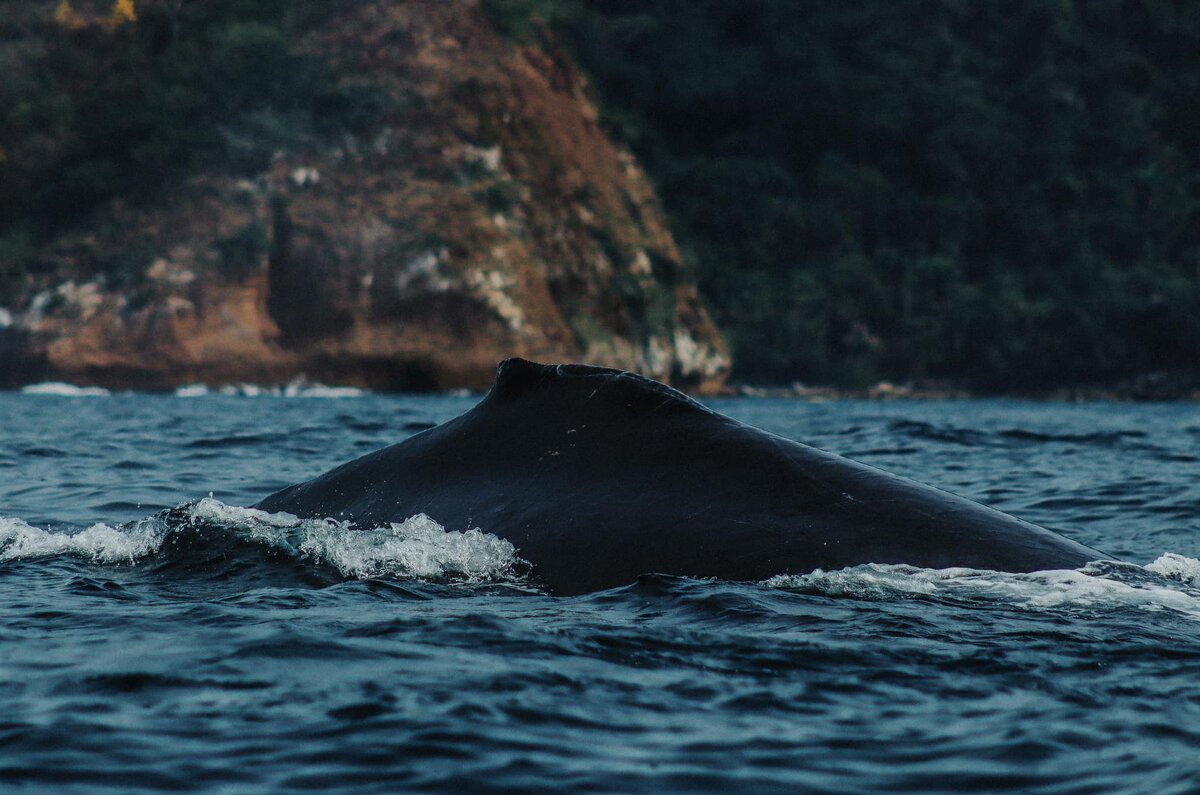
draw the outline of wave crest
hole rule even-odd
[[[777,575],[763,582],[764,586],[828,596],[878,600],[929,598],[966,603],[1002,603],[1025,609],[1108,610],[1130,608],[1153,610],[1170,609],[1200,620],[1200,560],[1168,552],[1147,566],[1111,561],[1097,561],[1077,570],[1056,570],[1027,573],[1011,573],[965,568],[926,569],[905,565],[868,564],[834,571],[816,570],[806,575]]]
[[[0,562],[61,555],[73,555],[86,558],[98,563],[131,563],[155,552],[162,546],[163,528],[153,519],[140,520],[116,528],[103,524],[95,524],[80,532],[68,533],[46,530],[32,526],[22,520],[0,517]]]
[[[295,515],[230,506],[210,497],[160,513],[153,517],[113,527],[99,523],[77,533],[38,529],[19,519],[0,518],[0,562],[70,555],[101,563],[133,563],[194,550],[198,544],[208,548],[229,544],[250,544],[287,557],[335,569],[341,576],[352,579],[387,578],[480,583],[510,580],[527,569],[511,543],[474,527],[463,532],[449,531],[423,513],[401,522],[363,530],[332,519],[301,519]]]

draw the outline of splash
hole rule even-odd
[[[333,566],[344,576],[362,579],[380,577],[435,579],[481,582],[503,579],[521,563],[511,543],[476,528],[461,532],[449,531],[425,514],[418,514],[402,522],[369,529],[354,529],[347,523],[331,519],[306,520],[287,513],[270,513],[255,509],[231,507],[210,497],[196,503],[191,511],[194,523],[204,522],[236,529],[247,538],[284,551],[297,557]]]
[[[462,532],[450,531],[422,513],[401,522],[368,529],[354,529],[347,521],[301,519],[290,514],[230,506],[210,497],[117,528],[99,523],[76,533],[36,528],[19,519],[0,518],[0,562],[70,555],[101,563],[136,563],[166,554],[171,543],[199,536],[217,545],[224,540],[248,542],[281,552],[292,558],[332,568],[348,579],[387,578],[479,583],[509,580],[525,567],[511,543],[474,527]]]
[[[964,603],[1000,603],[1034,611],[1055,609],[1087,611],[1124,609],[1173,610],[1200,619],[1200,561],[1169,552],[1147,566],[1109,561],[1097,561],[1077,570],[1056,570],[1027,573],[1010,573],[964,568],[926,569],[904,565],[867,564],[834,571],[817,570],[804,575],[778,575],[762,583],[768,587],[832,596],[884,601],[911,598],[932,598]]]
[[[89,559],[98,563],[130,563],[158,551],[162,544],[165,528],[153,519],[143,520],[114,528],[104,524],[97,524],[77,533],[65,533],[33,527],[22,520],[0,517],[0,562],[63,555],[72,555]]]
[[[215,545],[233,541],[253,544],[296,560],[330,568],[347,579],[413,579],[444,582],[477,583],[513,581],[529,569],[510,542],[477,528],[452,532],[422,513],[401,522],[363,529],[332,519],[302,519],[286,512],[275,513],[227,505],[213,498],[204,498],[141,520],[113,527],[100,522],[77,532],[34,527],[21,519],[0,517],[0,563],[64,556],[82,558],[97,564],[136,564],[169,555],[180,541]],[[1095,562],[1079,570],[1061,570],[1016,574],[965,568],[927,569],[904,565],[870,564],[832,571],[816,570],[808,574],[775,576],[763,582],[766,587],[819,595],[879,601],[928,598],[965,604],[994,603],[1032,610],[1100,611],[1127,608],[1176,611],[1200,621],[1200,560],[1169,552],[1146,566],[1108,561]]]
[[[1200,560],[1190,558],[1174,553],[1166,553],[1145,567],[1148,571],[1161,575],[1166,578],[1180,582],[1188,586],[1200,588]]]

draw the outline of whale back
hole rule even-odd
[[[1054,533],[970,501],[737,422],[656,381],[623,371],[582,365],[546,365],[511,358],[500,364],[493,387],[478,405],[460,417],[268,497],[255,507],[313,517],[334,517],[367,527],[426,513],[451,531],[477,527],[510,540],[552,593],[580,593],[625,584],[644,572],[743,580],[869,563],[902,563],[931,568],[958,566],[1015,571],[1076,567],[1103,555]]]
[[[493,385],[484,399],[483,406],[493,406],[520,401],[532,401],[542,398],[571,402],[575,405],[593,401],[589,407],[625,415],[633,415],[665,409],[716,414],[685,394],[665,384],[632,372],[609,368],[578,364],[545,365],[518,358],[509,358],[499,364]]]

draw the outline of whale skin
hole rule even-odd
[[[255,508],[313,518],[330,517],[368,528],[425,513],[450,531],[476,527],[508,540],[533,568],[535,580],[551,593],[568,596],[624,585],[647,573],[744,581],[866,564],[906,564],[927,568],[963,567],[1013,572],[1075,568],[1107,556],[1054,532],[946,492],[747,425],[713,411],[672,388],[633,373],[584,365],[548,365],[509,358],[499,365],[493,387],[480,403],[459,417],[264,498]]]

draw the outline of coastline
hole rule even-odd
[[[1185,403],[1200,402],[1200,386],[1186,379],[1133,379],[1109,384],[1069,385],[1043,388],[975,389],[949,382],[893,383],[885,380],[869,386],[852,387],[795,383],[789,386],[730,383],[715,391],[683,390],[701,398],[732,398],[790,400],[812,403],[846,401],[953,401],[1007,399],[1052,403],[1084,403],[1105,402],[1128,403],[1161,402]],[[0,388],[0,394],[20,394],[62,397],[103,397],[126,394],[155,394],[185,398],[213,396],[238,397],[319,397],[342,398],[369,395],[472,397],[485,395],[487,389],[403,390],[371,389],[352,384],[326,383],[300,375],[286,382],[254,383],[240,381],[225,383],[191,383],[174,388],[148,389],[139,384],[99,386],[61,381],[30,381]]]
[[[948,381],[901,383],[881,381],[869,386],[850,387],[796,383],[789,386],[767,386],[734,382],[727,385],[720,395],[728,397],[772,398],[816,402],[850,400],[892,401],[901,400],[972,400],[1006,398],[1044,402],[1086,403],[1091,402],[1200,402],[1200,374],[1153,373],[1106,383],[1079,384],[1003,389],[979,389]]]

